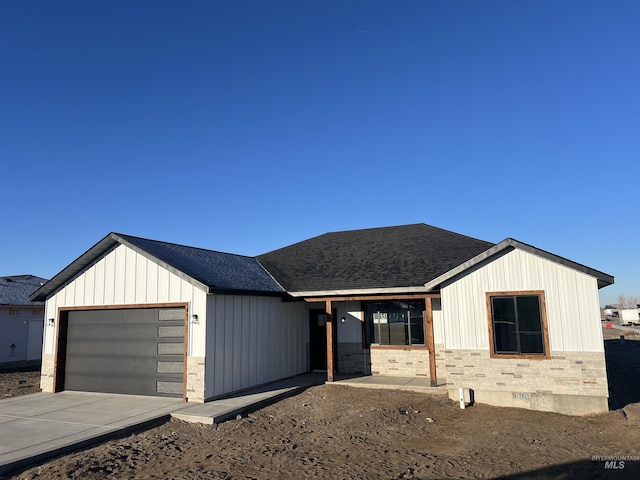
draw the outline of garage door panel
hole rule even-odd
[[[112,323],[106,327],[96,324],[75,325],[73,329],[71,329],[69,339],[75,341],[89,341],[94,342],[96,339],[96,329],[105,328],[113,329],[114,331],[108,332],[108,337],[102,336],[107,341],[146,340],[151,340],[157,337],[157,333],[152,326],[145,324],[120,324]]]
[[[68,313],[65,377],[65,389],[69,390],[166,396],[182,396],[184,381],[184,308],[149,308],[145,309],[127,309],[72,311]]]
[[[149,342],[143,345],[138,341],[103,341],[97,342],[87,339],[80,343],[76,342],[70,342],[67,351],[67,356],[83,356],[87,357],[96,356],[116,356],[155,357],[157,354],[157,344]]]
[[[104,392],[122,394],[130,394],[156,396],[182,396],[182,391],[183,387],[182,378],[168,379],[159,382],[156,377],[124,376],[116,379],[104,376],[97,380],[93,375],[76,375],[67,390],[95,392]],[[170,384],[172,388],[166,387]]]
[[[116,357],[106,356],[85,356],[77,358],[80,361],[75,361],[68,365],[66,369],[67,375],[108,375],[117,378],[132,376],[154,376],[158,373],[182,374],[184,370],[184,363],[182,358],[163,359],[162,361],[149,357],[144,358],[129,356]]]

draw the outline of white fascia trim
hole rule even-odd
[[[598,281],[599,288],[614,283],[614,278],[607,274],[570,260],[532,246],[511,238],[507,238],[499,243],[469,260],[431,281],[425,284],[425,288],[429,291],[468,269],[497,254],[502,250],[518,248],[532,254],[586,274],[596,278]]]
[[[390,288],[361,289],[339,290],[313,291],[287,292],[293,297],[317,297],[340,296],[380,295],[387,294],[419,293],[426,293],[429,291],[424,287],[394,287]]]
[[[484,260],[496,254],[507,247],[513,246],[512,239],[508,238],[497,244],[460,265],[445,273],[425,284],[425,288],[429,291],[438,286],[447,280],[470,268]]]

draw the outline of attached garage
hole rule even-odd
[[[33,294],[34,301],[45,301],[45,320],[41,377],[41,389],[46,392],[75,391],[176,397],[188,402],[200,402],[307,371],[307,333],[304,302],[291,300],[284,290],[255,258],[111,233],[98,242]]]
[[[185,343],[186,307],[148,307],[144,308],[112,308],[63,310],[60,315],[59,342],[57,355],[56,390],[66,390],[173,397],[183,397],[185,393],[184,377],[186,348]]]

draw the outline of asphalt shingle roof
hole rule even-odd
[[[469,260],[476,262],[505,248],[520,248],[596,277],[600,287],[613,283],[614,277],[511,239],[495,244],[424,224],[407,225],[328,233],[255,257],[250,257],[113,233],[106,236],[41,287],[45,279],[28,275],[14,278],[31,278],[28,289],[26,280],[20,284],[14,282],[13,288],[22,285],[23,300],[8,296],[5,277],[0,277],[0,303],[21,304],[30,303],[29,294],[34,301],[44,300],[117,245],[124,244],[209,288],[210,293],[241,293],[285,296],[289,294],[329,294],[340,291],[344,292],[368,290],[408,289],[434,288],[447,274],[454,275],[470,267]]]
[[[255,258],[152,240],[120,234],[114,234],[122,239],[193,278],[208,287],[219,290],[283,293],[283,289],[261,265]]]
[[[30,295],[40,288],[43,284],[47,282],[47,279],[31,275],[19,275],[15,276],[4,276],[0,277],[0,305],[42,305],[43,302],[35,302],[30,300]]]
[[[288,292],[302,292],[424,286],[424,284],[492,247],[495,244],[424,224],[410,225],[328,233],[258,256],[258,260],[278,281]]]

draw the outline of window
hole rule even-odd
[[[491,343],[491,354],[497,356],[520,355],[547,357],[549,353],[543,292],[509,292],[505,293],[487,293],[488,301],[490,337]]]
[[[367,344],[372,344],[406,346],[425,346],[425,336],[424,317],[425,303],[422,299],[417,301],[390,301],[368,302],[363,303],[365,319]]]

